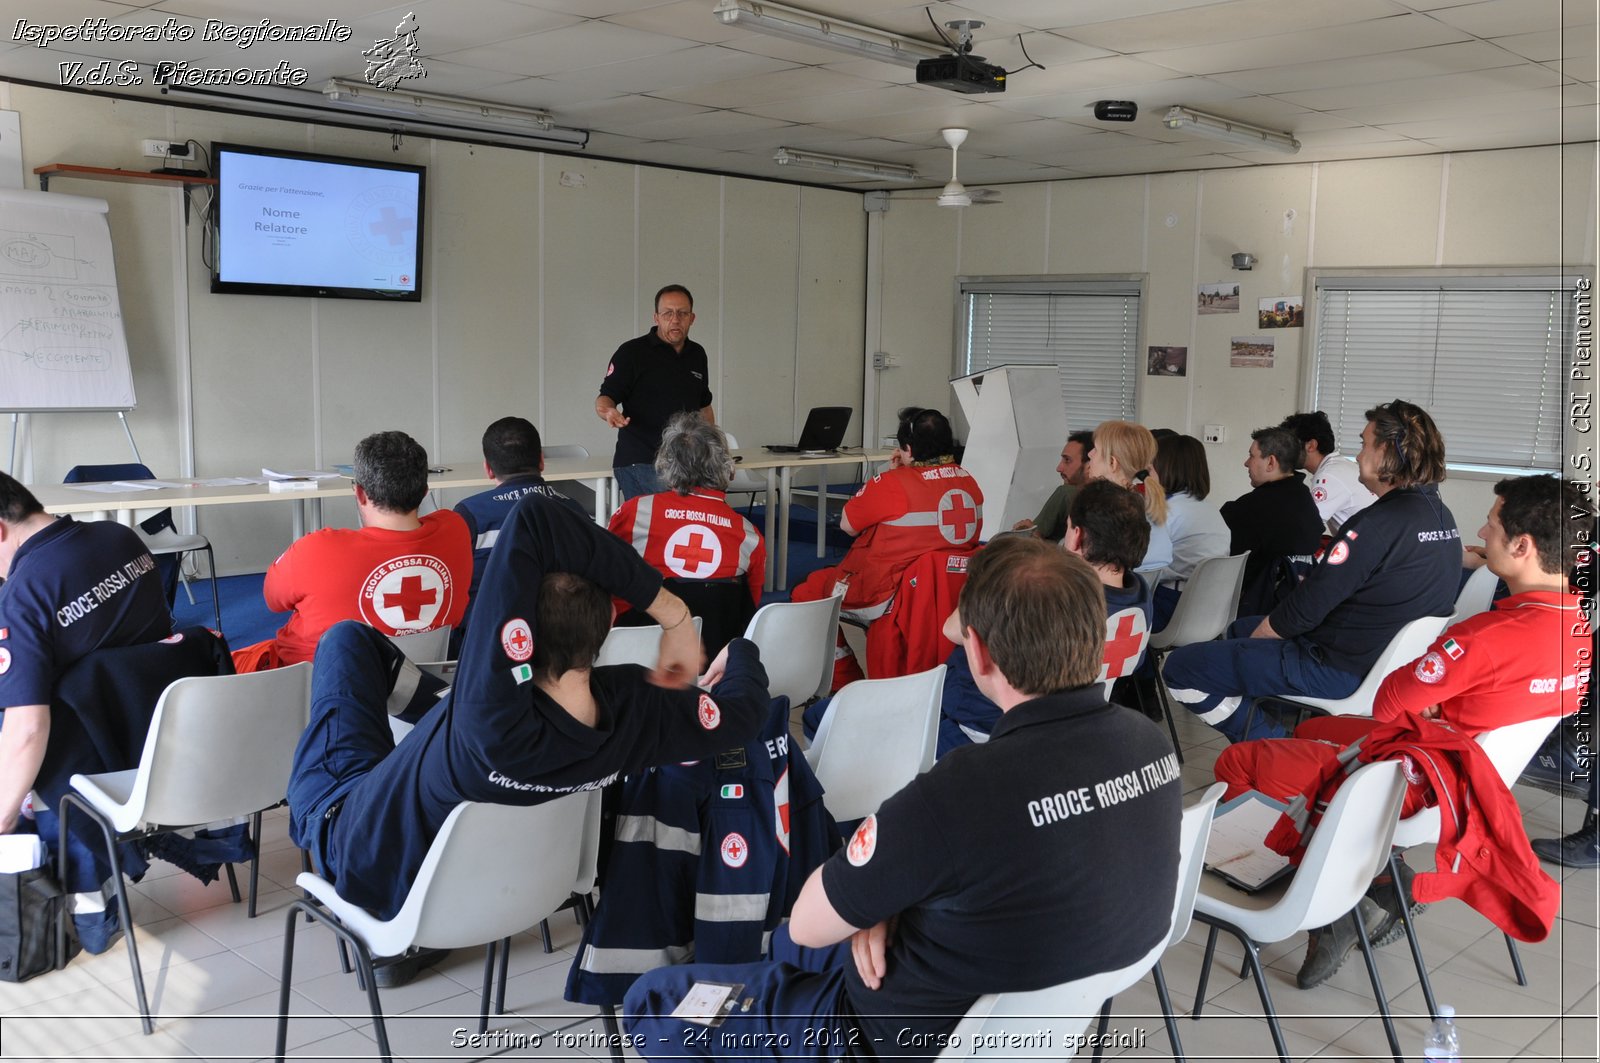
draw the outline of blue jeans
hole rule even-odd
[[[296,749],[287,793],[292,841],[312,853],[319,871],[331,877],[335,870],[327,867],[324,848],[326,815],[395,748],[386,705],[400,651],[384,635],[363,624],[347,620],[329,629],[319,642],[315,656],[309,724]]]
[[[1256,713],[1247,734],[1244,727],[1255,697],[1298,694],[1317,698],[1342,698],[1356,691],[1363,678],[1327,665],[1314,645],[1295,639],[1248,638],[1262,618],[1258,616],[1238,619],[1224,640],[1189,645],[1170,652],[1163,665],[1163,676],[1173,699],[1181,703],[1233,741],[1286,735],[1286,731],[1266,714]]]
[[[614,467],[613,472],[625,500],[641,496],[659,493],[662,489],[652,464],[636,464],[634,465]]]
[[[799,1059],[832,1060],[845,1056],[844,1046],[861,1037],[851,1021],[840,1018],[844,993],[844,964],[850,962],[849,940],[825,949],[806,949],[793,945],[785,925],[773,934],[771,961],[735,965],[695,964],[661,967],[640,976],[625,997],[623,1023],[640,1056],[648,1060],[710,1059],[784,1061]],[[710,1028],[670,1017],[673,1010],[696,981],[743,985],[724,1024]]]

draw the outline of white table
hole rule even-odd
[[[293,538],[322,526],[321,499],[349,497],[352,481],[343,475],[317,481],[315,488],[273,492],[266,483],[213,487],[190,480],[184,487],[108,492],[86,491],[72,485],[36,484],[29,487],[47,512],[55,514],[113,513],[118,521],[132,525],[135,510],[251,503],[293,503]],[[831,455],[816,457],[771,453],[761,448],[735,451],[745,469],[766,471],[769,503],[766,507],[765,534],[769,547],[764,589],[785,590],[789,539],[787,515],[792,492],[792,473],[797,469],[815,468],[819,475],[817,557],[824,556],[827,498],[827,470],[829,466],[854,465],[864,474],[870,462],[888,460],[889,450],[843,450]],[[609,455],[584,458],[554,458],[547,460],[542,476],[550,482],[581,480],[590,482],[595,492],[595,520],[604,526],[610,517],[608,482],[613,477]],[[481,460],[436,463],[442,471],[429,474],[429,490],[490,487],[494,481],[484,474]]]

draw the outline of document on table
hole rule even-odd
[[[190,484],[151,479],[139,481],[118,481],[113,485],[124,490],[173,489],[181,489],[189,486]]]
[[[1266,847],[1264,840],[1288,806],[1258,791],[1252,790],[1218,807],[1206,848],[1204,866],[1239,888],[1248,891],[1260,889],[1291,871],[1289,858]]]
[[[278,471],[263,467],[261,475],[269,481],[280,480],[303,479],[321,480],[338,478],[340,474],[336,472],[319,470],[302,470]]]
[[[257,485],[267,482],[263,479],[258,477],[216,477],[197,481],[197,486],[212,487],[222,487]]]
[[[153,484],[128,482],[124,483],[101,482],[97,483],[84,483],[63,485],[71,489],[96,493],[123,493],[131,491],[154,490],[158,489]]]

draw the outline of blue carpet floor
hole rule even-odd
[[[290,615],[268,611],[262,597],[263,573],[223,577],[219,579],[220,603],[224,635],[232,648],[238,649],[272,637]],[[850,541],[837,527],[838,506],[831,511],[826,542],[827,557],[820,559],[815,556],[816,526],[814,510],[792,505],[790,516],[790,545],[787,586],[792,587],[817,568],[836,563],[841,558]],[[183,589],[179,587],[173,612],[176,628],[214,624],[209,580],[200,579],[191,582],[195,603],[191,606]],[[762,604],[788,600],[788,591],[764,593]],[[746,512],[758,528],[763,527],[764,514],[760,505]]]

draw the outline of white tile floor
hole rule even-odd
[[[207,888],[160,862],[132,892],[146,982],[157,1017],[154,1036],[140,1034],[126,950],[120,946],[99,957],[80,956],[66,970],[0,989],[0,1057],[11,1059],[254,1059],[271,1056],[284,915],[299,862],[280,813],[270,816],[262,868],[261,916],[248,920],[220,882]],[[1549,940],[1520,948],[1531,985],[1516,986],[1500,934],[1483,918],[1457,901],[1431,906],[1418,922],[1438,999],[1457,1006],[1464,1056],[1474,1060],[1596,1060],[1600,1009],[1596,872],[1564,872],[1561,916]],[[457,1029],[475,1030],[482,954],[461,952],[408,986],[382,993],[396,1058],[464,1060],[502,1052],[508,1058],[606,1058],[581,1040],[555,1045],[550,1031],[573,1022],[572,1039],[598,1028],[585,1009],[561,1000],[578,933],[570,915],[553,919],[557,950],[544,955],[536,930],[514,940],[506,1015],[491,1023],[502,1039],[485,1048],[458,1047]],[[1302,938],[1265,950],[1274,995],[1294,1058],[1382,1060],[1388,1050],[1358,953],[1327,984],[1307,993],[1293,986],[1304,948]],[[299,931],[289,1045],[294,1060],[372,1058],[377,1048],[353,977],[340,974],[331,936],[321,927]],[[1273,1048],[1254,987],[1238,977],[1239,947],[1222,936],[1202,1019],[1179,1021],[1188,1059],[1236,1060],[1269,1057]],[[1394,1007],[1402,1049],[1418,1058],[1425,1027],[1421,990],[1403,942],[1379,950],[1379,971]],[[1120,1051],[1127,1058],[1166,1058],[1171,1053],[1149,978],[1116,1000],[1112,1027],[1143,1045]],[[1581,803],[1518,787],[1530,836],[1552,836],[1573,830],[1582,815]],[[1199,925],[1163,962],[1176,1007],[1186,1016],[1192,1003],[1206,934]],[[1196,792],[1211,782],[1211,765],[1223,741],[1204,725],[1181,719],[1185,788]],[[1414,850],[1410,862],[1424,867],[1428,855]]]

